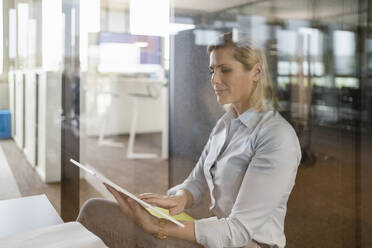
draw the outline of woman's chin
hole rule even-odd
[[[228,100],[221,97],[218,97],[217,95],[217,102],[221,105],[223,105],[231,103],[231,102],[228,101]]]

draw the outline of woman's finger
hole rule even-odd
[[[134,210],[141,209],[145,209],[144,207],[135,200],[129,197],[128,196],[127,201],[130,207]]]
[[[128,198],[128,196],[121,192],[117,190],[111,186],[105,183],[104,184],[110,188],[112,192],[113,190],[115,192],[123,198],[126,198],[124,199]]]
[[[152,193],[143,193],[138,196],[140,199],[158,198],[163,198],[164,196],[158,194]]]
[[[110,186],[106,184],[104,184],[107,189],[114,197],[118,202],[121,202],[123,199],[122,195],[120,195],[120,193],[116,190]]]
[[[115,189],[109,185],[105,183],[103,183],[104,185],[113,196],[121,197],[120,192],[119,192]]]
[[[155,195],[155,193],[142,193],[137,196],[139,197],[145,197]]]
[[[152,205],[154,205],[160,207],[168,208],[173,207],[178,204],[177,203],[172,197],[151,193],[145,193],[140,195],[139,194],[139,198],[144,201]]]
[[[162,196],[157,194],[151,193],[144,193],[139,195],[138,194],[138,198],[146,202],[152,204],[149,202],[153,202],[155,198],[156,199],[162,199]]]
[[[161,198],[160,198],[152,198],[148,199],[142,199],[146,202],[152,205],[154,205],[160,207],[170,209],[168,208],[175,207],[177,204],[178,203],[173,200],[168,198],[165,199]]]
[[[170,208],[169,210],[169,214],[172,216],[179,214],[182,212],[180,208],[177,206],[173,208]]]
[[[134,215],[136,219],[140,219],[144,217],[144,215],[149,214],[145,208],[137,202],[134,200],[130,198],[128,198],[128,204]]]
[[[126,214],[130,216],[132,215],[132,210],[129,205],[127,201],[128,197],[123,194],[122,194],[112,187],[104,183],[104,185],[112,195],[113,195],[120,207],[124,212]]]

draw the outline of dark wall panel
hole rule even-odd
[[[209,57],[206,52],[206,46],[199,46],[195,44],[195,39],[193,31],[184,31],[175,36],[172,43],[173,54],[170,71],[171,71],[170,80],[170,168],[169,181],[170,187],[183,181],[195,165],[199,157],[211,131],[217,119],[223,114],[224,110],[218,104],[211,85],[209,77]]]

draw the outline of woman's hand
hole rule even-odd
[[[181,213],[182,213],[187,206],[192,205],[192,194],[185,190],[179,190],[176,195],[168,196],[161,195],[152,193],[146,193],[139,195],[139,198],[150,204],[164,208],[168,209],[171,216]]]
[[[158,219],[150,214],[150,213],[134,200],[110,186],[104,183],[104,185],[114,197],[118,203],[120,208],[125,215],[132,219],[135,223],[146,231],[150,233],[156,233],[158,228],[157,225]]]

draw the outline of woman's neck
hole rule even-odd
[[[247,103],[234,103],[236,104],[232,104],[232,106],[236,113],[238,117],[246,111],[250,109],[255,112],[259,112],[263,110],[265,110],[265,105],[264,105],[261,103],[257,104]]]
[[[239,116],[246,111],[252,107],[252,104],[245,102],[247,103],[236,103],[232,104],[233,107],[237,115]]]

